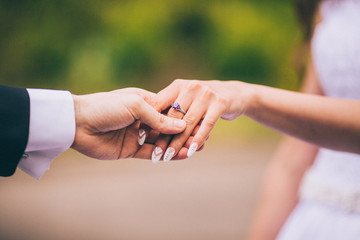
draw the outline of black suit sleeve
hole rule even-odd
[[[20,88],[0,86],[0,176],[9,176],[13,175],[25,149],[27,144],[29,132],[30,106],[29,94],[25,88]]]

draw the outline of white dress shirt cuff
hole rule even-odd
[[[71,93],[67,91],[52,90],[34,89],[27,89],[30,100],[30,112],[29,139],[23,157],[19,162],[18,167],[35,178],[39,179],[50,166],[52,160],[70,147],[74,141],[75,133],[75,116],[73,99]]]

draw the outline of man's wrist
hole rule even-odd
[[[73,94],[72,95],[72,96],[74,104],[75,123],[75,135],[74,140],[71,146],[71,148],[76,148],[77,142],[77,138],[79,137],[79,133],[78,132],[80,129],[82,121],[81,112],[81,97],[77,95]]]
[[[52,160],[70,147],[74,139],[75,131],[75,124],[74,103],[70,92],[66,91],[37,89],[27,89],[30,100],[30,118],[28,143],[25,150],[27,157],[22,159],[17,166],[36,178],[40,178],[43,173],[48,169]]]

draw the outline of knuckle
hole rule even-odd
[[[185,81],[182,79],[178,79],[174,80],[172,84],[177,84],[177,85],[182,83]]]
[[[162,105],[160,101],[156,98],[155,98],[153,99],[148,103],[152,106],[152,107],[158,111],[162,111]]]
[[[203,121],[203,123],[202,123],[204,126],[205,127],[208,129],[210,129],[214,128],[215,125],[217,121],[216,119],[208,119],[207,121]]]
[[[219,104],[224,105],[226,105],[227,101],[228,100],[224,97],[219,95],[216,96],[216,100]]]
[[[183,119],[187,124],[188,125],[193,125],[197,124],[197,122],[195,118],[195,117],[187,115],[185,115]]]
[[[132,106],[136,108],[137,109],[138,109],[142,106],[143,100],[140,96],[136,95],[132,95],[131,100],[131,102]]]
[[[216,98],[216,102],[217,102],[219,109],[220,107],[221,112],[225,111],[228,105],[228,101],[225,97],[221,96],[218,95]]]
[[[128,107],[134,117],[138,119],[138,117],[139,119],[141,114],[141,110],[143,107],[143,103],[142,105],[143,100],[140,96],[134,95],[129,95],[129,96],[127,101]]]
[[[166,121],[166,117],[162,114],[159,113],[158,116],[159,114],[159,121],[161,124],[165,122]]]
[[[187,88],[189,91],[196,91],[202,88],[203,86],[197,81],[189,81]]]
[[[185,85],[189,82],[187,80],[181,79],[176,79],[176,81],[175,79],[171,85],[174,85],[178,88],[182,88],[180,87],[187,86]]]
[[[216,93],[208,86],[203,86],[202,88],[203,96],[206,97],[212,97],[216,95]]]
[[[157,131],[161,132],[165,132],[163,131],[167,130],[165,124],[164,124],[166,120],[166,117],[162,114],[158,113],[158,123],[156,125]]]

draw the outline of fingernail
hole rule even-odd
[[[146,138],[146,134],[145,130],[141,129],[140,129],[138,133],[138,142],[141,147],[144,143]]]
[[[174,125],[179,128],[182,128],[186,126],[186,122],[183,120],[178,119],[174,119]]]
[[[152,155],[152,161],[154,164],[158,163],[161,157],[163,152],[161,148],[160,147],[156,147],[153,152]]]
[[[171,147],[169,147],[166,151],[164,155],[164,162],[169,162],[173,157],[175,153],[175,149]]]
[[[192,143],[187,153],[188,158],[189,157],[193,155],[196,151],[198,147],[198,144],[196,143]]]

